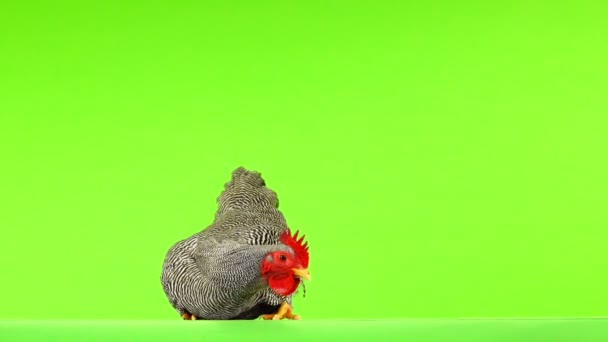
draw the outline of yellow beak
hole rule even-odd
[[[301,279],[308,280],[312,279],[311,278],[308,269],[300,268],[293,268],[292,270],[295,275]]]

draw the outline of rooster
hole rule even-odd
[[[217,199],[218,207],[214,222],[204,230],[174,244],[167,253],[162,267],[161,282],[165,293],[170,303],[184,320],[226,320],[263,318],[268,320],[289,319],[300,319],[292,311],[292,295],[303,280],[310,280],[308,244],[304,242],[304,236],[298,237],[299,231],[292,235],[283,215],[278,209],[278,199],[275,192],[267,187],[260,173],[240,167],[233,171],[231,180]]]

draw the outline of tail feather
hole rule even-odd
[[[275,192],[267,188],[264,180],[259,172],[247,170],[243,167],[239,167],[232,172],[232,177],[231,181],[225,184],[225,189],[217,199],[218,205],[218,215],[229,210],[262,210],[265,208],[278,208],[278,199]]]
[[[230,182],[226,184],[226,187],[235,185],[236,184],[247,184],[258,187],[265,186],[265,182],[261,176],[260,172],[252,171],[248,170],[243,167],[239,167],[232,172],[232,178]]]

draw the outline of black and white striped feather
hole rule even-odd
[[[279,242],[279,235],[288,228],[284,216],[278,209],[278,199],[275,192],[265,186],[265,182],[259,173],[240,167],[233,171],[231,180],[217,199],[218,207],[214,222],[204,230],[173,245],[166,255],[162,269],[161,280],[164,291],[172,305],[180,315],[187,312],[201,319],[253,319],[262,314],[274,313],[282,302],[291,303],[291,296],[281,296],[272,291],[260,274],[260,267],[263,256],[272,251],[283,250],[294,253],[290,248]]]

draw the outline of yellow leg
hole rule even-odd
[[[292,309],[291,307],[287,302],[283,302],[280,306],[276,314],[267,314],[259,316],[265,320],[274,320],[287,319],[298,320],[301,318],[297,315],[292,314]]]

